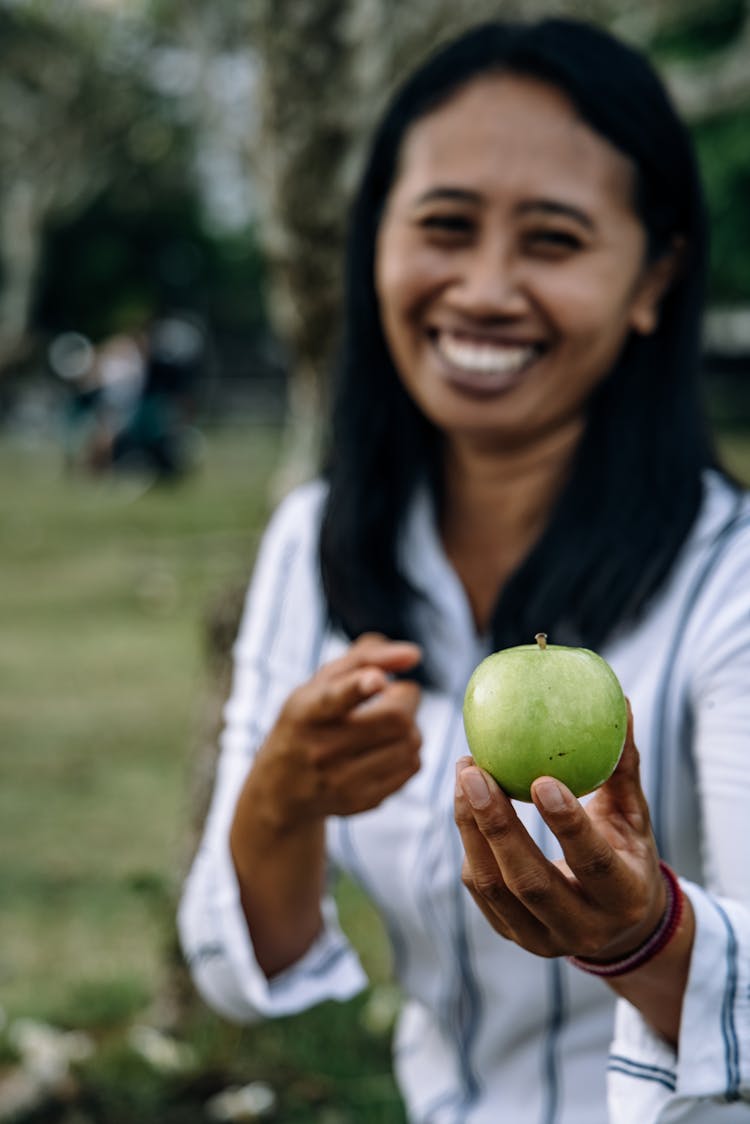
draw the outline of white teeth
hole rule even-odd
[[[532,343],[514,347],[483,342],[477,343],[441,332],[437,338],[437,344],[448,362],[466,371],[477,372],[484,374],[514,374],[531,361],[538,351]]]
[[[476,343],[443,334],[439,338],[439,346],[444,355],[452,364],[472,371],[509,373],[521,369],[534,355],[535,349],[531,346],[516,347],[502,346],[485,343]]]
[[[438,334],[437,343],[440,351],[451,364],[471,372],[510,374],[519,371],[534,358],[538,350],[534,345],[512,346],[473,342],[444,333]]]

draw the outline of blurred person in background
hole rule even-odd
[[[195,432],[192,428],[195,386],[205,358],[205,334],[203,328],[187,316],[173,314],[157,319],[153,324],[147,336],[142,384],[130,410],[126,423],[117,428],[112,445],[112,461],[116,468],[151,472],[159,479],[170,479],[180,476],[192,467],[195,453]]]
[[[205,329],[190,316],[175,312],[155,319],[140,333],[116,333],[95,346],[79,333],[70,332],[59,335],[50,346],[49,360],[53,371],[67,383],[68,393],[65,407],[63,433],[66,467],[83,467],[95,472],[113,472],[138,475],[149,481],[178,478],[194,466],[198,455],[198,434],[193,427],[196,384],[202,374],[206,355]]]
[[[89,461],[89,449],[99,427],[99,403],[101,392],[96,370],[94,346],[88,337],[79,332],[67,331],[59,334],[51,342],[48,353],[48,363],[53,374],[63,381],[65,388],[62,416],[62,439],[65,470],[72,471]]]
[[[658,1121],[722,1124],[748,1119],[750,1086],[750,506],[746,493],[718,466],[697,382],[708,241],[703,194],[689,137],[647,61],[602,30],[557,18],[527,26],[492,23],[466,33],[420,66],[397,93],[377,130],[353,211],[348,248],[344,336],[326,470],[281,503],[262,544],[240,631],[213,804],[180,908],[181,937],[197,986],[214,1008],[237,1022],[289,1014],[326,999],[348,999],[367,984],[357,956],[338,925],[331,878],[343,870],[365,889],[383,916],[404,1001],[395,1037],[395,1068],[411,1124],[653,1124]],[[532,804],[514,803],[468,758],[460,711],[470,671],[492,650],[529,642],[540,628],[555,642],[599,649],[620,677],[634,714],[619,767],[593,797],[581,802],[549,777],[535,781]]]

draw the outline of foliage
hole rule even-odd
[[[745,0],[714,0],[695,8],[658,30],[650,46],[650,51],[658,63],[663,65],[671,61],[683,62],[704,60],[714,52],[730,46],[742,30],[745,18]]]
[[[255,332],[272,310],[275,327],[305,370],[324,371],[332,343],[340,273],[340,244],[347,196],[369,122],[394,78],[416,54],[470,17],[435,3],[402,7],[389,0],[348,0],[344,6],[292,5],[287,19],[275,3],[189,7],[167,0],[113,8],[78,0],[52,5],[27,1],[0,5],[0,160],[5,170],[0,199],[0,366],[15,354],[20,332],[76,328],[103,336],[171,301],[200,311],[216,332]],[[602,0],[585,6],[591,18],[614,23],[648,50],[664,73],[687,66],[687,87],[742,44],[745,11],[742,0],[635,5],[627,14]],[[748,288],[746,210],[748,110],[696,124],[716,233],[710,294],[718,301],[745,301]],[[230,196],[240,190],[256,197],[261,219],[248,227],[249,207],[238,226]],[[522,11],[533,17],[548,8],[542,0]],[[488,16],[493,6],[481,2],[470,18]],[[308,414],[317,392],[309,392],[300,408]],[[568,0],[560,10],[577,11],[576,0]]]
[[[177,308],[197,312],[212,328],[214,334],[237,329],[250,336],[265,327],[263,265],[253,229],[229,236],[206,232],[197,198],[185,186],[171,191],[148,190],[143,183],[136,194],[128,182],[114,185],[83,211],[74,221],[58,225],[49,230],[44,251],[42,277],[34,317],[36,327],[45,334],[74,329],[96,341],[116,332],[140,328],[152,315]]]
[[[15,9],[0,8],[0,40],[3,44],[3,61],[0,70],[0,162],[5,170],[0,187],[0,263],[4,285],[0,295],[0,361],[13,351],[28,329],[45,229],[50,223],[73,216],[125,168],[132,177],[142,167],[153,177],[157,168],[168,179],[179,178],[186,133],[182,124],[165,110],[165,102],[130,64],[143,46],[144,29],[104,22],[102,13],[93,13],[87,21],[74,9],[63,21],[59,13],[34,6]]]
[[[720,303],[747,302],[750,291],[750,213],[747,202],[750,197],[750,109],[696,125],[694,134],[706,186],[712,223],[711,279],[710,295],[713,300]]]
[[[712,230],[709,297],[713,303],[746,303],[750,292],[750,224],[746,202],[750,185],[750,99],[749,95],[745,103],[732,111],[703,114],[691,125],[706,186]],[[696,68],[696,79],[702,79],[709,70],[750,38],[746,35],[747,5],[741,0],[714,0],[710,3],[695,6],[657,31],[649,46],[649,51],[657,65],[667,74],[672,66],[683,68],[691,65]],[[689,71],[684,75],[689,82]]]
[[[0,70],[0,240],[0,369],[12,359],[30,332],[62,327],[107,334],[178,299],[181,307],[196,308],[223,324],[253,332],[263,320],[259,259],[250,223],[247,177],[239,167],[250,132],[252,75],[247,47],[216,34],[216,27],[226,31],[226,20],[206,16],[196,26],[168,11],[92,6],[80,0],[64,4],[0,6],[0,35],[4,54]]]

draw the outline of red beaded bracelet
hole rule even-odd
[[[613,961],[598,963],[572,956],[567,957],[568,962],[587,973],[597,976],[608,978],[620,976],[638,969],[656,956],[668,943],[676,933],[682,916],[684,896],[676,875],[666,863],[660,861],[659,866],[666,885],[667,899],[664,915],[653,934],[642,944],[627,956]]]

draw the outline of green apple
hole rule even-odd
[[[577,797],[596,789],[611,775],[621,755],[627,727],[627,706],[621,686],[609,663],[592,650],[546,644],[546,635],[539,633],[536,643],[505,649],[488,656],[474,670],[465,693],[463,713],[467,741],[475,762],[493,776],[510,797],[530,802],[530,786],[536,778],[546,774],[563,781]]]

